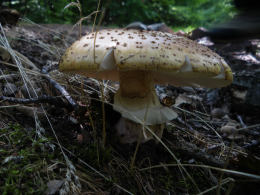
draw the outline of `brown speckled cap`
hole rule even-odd
[[[100,79],[119,80],[119,71],[139,70],[148,71],[153,74],[154,82],[164,84],[168,83],[177,86],[190,86],[215,87],[222,87],[231,83],[233,79],[232,71],[223,58],[206,47],[184,37],[162,32],[152,31],[146,31],[119,29],[106,29],[98,32],[90,33],[78,40],[68,49],[62,58],[59,67],[61,71],[72,72]]]

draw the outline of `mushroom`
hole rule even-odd
[[[126,138],[121,141],[128,144],[137,140],[139,135],[142,130],[143,125],[147,125],[156,133],[158,137],[162,137],[163,124],[177,117],[177,114],[171,109],[160,104],[155,91],[155,84],[170,84],[176,86],[198,86],[214,88],[226,86],[232,82],[233,76],[230,68],[224,60],[217,54],[206,47],[184,37],[172,34],[155,31],[150,31],[131,29],[105,29],[97,32],[93,32],[86,35],[72,45],[66,52],[60,62],[59,67],[60,71],[76,73],[90,77],[115,81],[119,81],[120,86],[114,97],[113,109],[121,113],[123,118],[117,126],[119,133],[125,132]],[[144,142],[152,138],[152,135],[145,132],[141,141]]]

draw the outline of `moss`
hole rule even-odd
[[[53,155],[53,153],[47,150],[44,146],[48,141],[48,139],[36,139],[35,132],[31,132],[26,130],[19,125],[15,124],[16,125],[10,125],[9,128],[4,129],[0,129],[0,141],[1,145],[0,156],[1,167],[0,172],[0,194],[41,194],[45,192],[46,188],[46,184],[50,178],[47,177],[51,175],[47,170],[46,162],[49,162],[58,157]],[[51,177],[57,177],[55,175]]]

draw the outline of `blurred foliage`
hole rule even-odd
[[[101,11],[103,12],[102,23],[104,25],[108,25],[125,26],[125,25],[135,21],[140,21],[147,24],[163,22],[170,26],[208,26],[213,23],[217,23],[232,17],[235,13],[235,10],[232,4],[232,0],[213,0],[215,1],[207,0],[108,0],[104,1],[101,0]],[[33,21],[39,23],[76,23],[79,19],[79,12],[77,8],[72,6],[65,10],[64,7],[74,0],[65,0],[6,0],[2,1],[2,6],[6,6],[17,9],[22,15],[27,17]],[[87,16],[97,9],[98,0],[79,0],[82,7],[82,15]],[[84,23],[93,23],[93,17],[88,21]]]

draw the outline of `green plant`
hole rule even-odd
[[[102,17],[103,25],[118,26],[124,26],[135,21],[140,21],[147,24],[163,22],[170,26],[195,26],[193,27],[202,26],[208,26],[213,23],[217,23],[232,17],[236,13],[234,8],[232,5],[232,0],[217,0],[213,1],[205,0],[133,0],[129,1],[125,0],[110,0],[106,1],[100,1],[100,11],[104,14]],[[3,4],[17,9],[25,16],[37,23],[66,23],[75,24],[80,18],[78,11],[76,6],[73,6],[69,9],[63,9],[68,5],[77,1],[63,0],[58,0],[54,1],[46,0],[30,0],[26,1],[18,0],[8,5],[9,0]],[[82,9],[80,16],[88,16],[97,8],[98,0],[86,0],[88,1],[78,0],[77,3],[80,3]],[[83,22],[86,24],[91,24],[94,19],[92,15],[91,21]],[[98,17],[96,21],[100,21]]]

